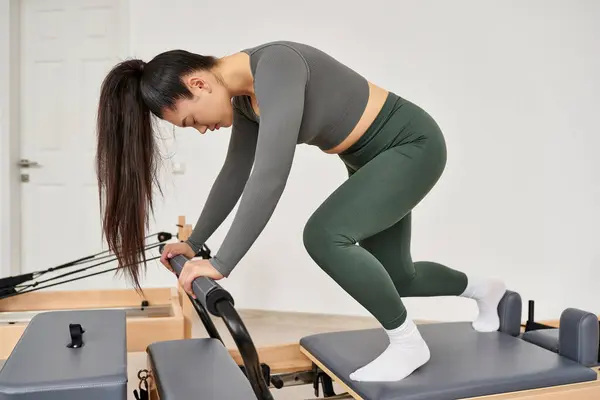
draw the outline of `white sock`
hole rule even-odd
[[[430,358],[430,352],[428,346],[421,336],[416,326],[412,320],[407,319],[400,327],[392,330],[386,330],[390,342],[386,350],[370,363],[350,374],[350,379],[357,381],[398,381],[403,379],[411,374],[418,368],[425,364]]]
[[[475,280],[469,279],[467,289],[459,296],[474,299],[477,303],[479,311],[476,319],[472,324],[474,329],[481,332],[490,332],[498,330],[500,322],[497,308],[499,303],[506,291],[506,286],[502,281],[493,279],[481,280]]]

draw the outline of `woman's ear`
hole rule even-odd
[[[212,88],[207,79],[206,79],[200,75],[193,74],[187,77],[185,81],[188,88],[194,94],[198,95],[200,91],[207,91],[209,94],[212,90]]]

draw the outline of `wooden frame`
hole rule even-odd
[[[66,291],[43,291],[28,293],[0,300],[0,316],[20,315],[16,322],[11,324],[0,324],[0,359],[5,359],[9,356],[28,324],[28,320],[23,319],[41,312],[49,311],[91,309],[120,308],[139,310],[138,315],[143,316],[142,305],[143,300],[148,301],[149,307],[145,310],[158,309],[161,313],[155,316],[150,314],[146,317],[133,316],[127,316],[127,352],[143,352],[150,343],[159,341],[190,338],[186,331],[180,296],[176,288],[144,288],[143,297],[133,289]]]
[[[258,355],[261,362],[269,365],[272,374],[284,374],[305,371],[310,371],[312,367],[312,363],[310,359],[304,355],[298,343],[291,343],[282,345],[264,346],[257,349]],[[243,365],[243,361],[237,349],[231,349],[228,351],[238,365]]]
[[[594,381],[543,388],[484,396],[468,398],[470,400],[503,400],[507,399],[530,400],[569,400],[573,399],[582,400],[596,400],[600,399],[600,368],[593,368],[597,374],[597,379]],[[300,351],[326,373],[354,399],[359,400],[365,400],[355,392],[336,376],[305,348],[301,347]],[[467,400],[465,398],[460,400]]]

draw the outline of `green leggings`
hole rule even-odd
[[[460,295],[466,289],[467,279],[465,274],[434,262],[425,261],[413,262],[410,251],[411,233],[411,211],[433,187],[443,172],[446,161],[446,144],[440,128],[426,112],[414,104],[390,92],[383,108],[371,126],[357,143],[340,155],[348,170],[349,178],[326,199],[310,218],[305,226],[303,238],[305,247],[312,259],[335,281],[378,320],[385,329],[394,329],[406,320],[406,311],[400,297],[412,297]]]

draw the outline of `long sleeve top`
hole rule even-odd
[[[301,143],[318,146],[324,151],[340,143],[351,132],[363,113],[369,94],[368,83],[363,77],[325,53],[313,47],[299,43],[278,41],[243,50],[249,55],[254,81],[254,89],[261,116],[254,113],[248,96],[241,96],[233,99],[234,116],[229,145],[224,164],[213,185],[201,214],[187,243],[196,251],[201,247],[228,216],[239,201],[239,207],[230,227],[218,251],[209,261],[222,275],[228,276],[257,239],[271,217],[284,190],[293,162],[296,146]]]

